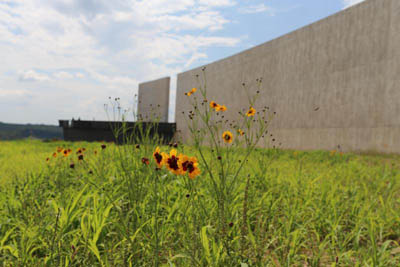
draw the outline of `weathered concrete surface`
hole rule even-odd
[[[284,36],[225,59],[206,65],[207,87],[208,99],[228,105],[227,118],[236,119],[237,110],[248,107],[246,95],[241,86],[243,82],[254,86],[256,78],[263,77],[263,83],[258,106],[267,106],[278,112],[271,126],[271,131],[283,148],[308,150],[317,149],[338,149],[339,144],[342,151],[361,151],[400,152],[400,0],[368,0],[360,4]],[[178,74],[176,116],[177,128],[184,140],[189,141],[189,133],[182,112],[191,109],[184,93],[197,85],[195,75],[201,73],[201,67]],[[254,93],[256,87],[249,90]]]
[[[151,121],[168,122],[169,95],[170,85],[170,77],[166,77],[160,79],[139,84],[138,109],[138,117],[145,121]]]

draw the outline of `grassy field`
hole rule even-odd
[[[158,169],[153,155],[154,145],[115,146],[108,143],[103,150],[100,143],[43,142],[28,140],[0,143],[0,263],[4,266],[240,266],[400,266],[400,187],[399,156],[341,154],[337,152],[306,152],[258,149],[248,158],[235,183],[231,183],[233,175],[226,175],[226,187],[214,187],[211,175],[205,171],[206,166],[200,162],[201,174],[191,179],[186,175],[177,175],[164,168]],[[210,166],[226,159],[226,172],[241,163],[243,152],[238,148],[215,161],[209,149],[203,148],[203,154]],[[193,147],[177,146],[178,153],[201,157]],[[221,189],[223,199],[216,197],[215,188]],[[71,150],[66,157],[58,147]],[[165,146],[160,150],[169,153],[172,148]]]

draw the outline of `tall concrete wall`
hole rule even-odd
[[[256,78],[263,77],[263,84],[258,103],[262,106],[267,106],[278,112],[271,126],[271,131],[284,148],[309,150],[318,149],[336,149],[339,145],[343,151],[363,151],[400,152],[400,0],[367,0],[360,4],[296,31],[228,58],[206,65],[207,87],[208,98],[227,105],[226,118],[235,119],[238,110],[248,107],[246,95],[241,86],[243,82],[249,85],[254,84]],[[197,85],[195,74],[201,74],[201,67],[178,74],[177,87],[176,116],[177,128],[183,139],[189,141],[189,133],[182,112],[191,109],[184,93]],[[250,91],[255,92],[254,86]]]
[[[160,79],[139,84],[138,107],[138,117],[145,121],[151,121],[168,122],[169,95],[170,85],[170,77],[166,77]]]

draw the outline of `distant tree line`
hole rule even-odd
[[[0,122],[0,140],[14,140],[27,138],[48,139],[62,139],[63,135],[62,128],[57,126],[48,125],[44,125],[38,124],[39,125],[31,124],[14,124],[4,123]]]

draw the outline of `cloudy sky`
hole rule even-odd
[[[171,101],[174,108],[175,86],[176,73],[220,59],[275,38],[337,12],[363,0],[111,0],[0,0],[0,121],[19,123],[36,123],[57,124],[58,119],[68,119],[75,118],[100,120],[108,118],[103,105],[109,101],[108,97],[120,97],[124,107],[131,108],[134,104],[134,95],[137,91],[138,83],[165,76],[172,76]],[[170,112],[170,120],[173,120],[173,107]]]

